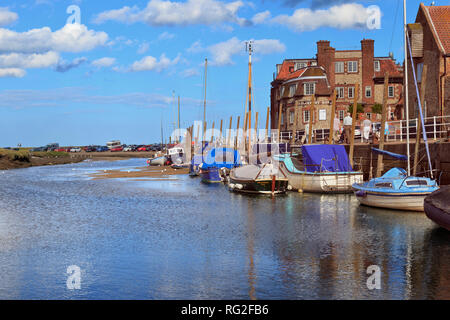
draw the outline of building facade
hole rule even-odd
[[[358,103],[364,107],[364,113],[359,115],[359,121],[368,117],[373,121],[379,121],[381,115],[372,112],[372,107],[376,104],[383,104],[384,72],[389,71],[389,79],[388,102],[390,119],[399,119],[403,117],[403,67],[397,64],[392,56],[388,57],[374,57],[374,40],[364,39],[361,43],[361,50],[337,50],[331,46],[329,41],[318,41],[316,58],[310,59],[287,59],[277,66],[277,71],[271,86],[271,129],[277,129],[281,111],[280,131],[291,131],[295,128],[300,131],[305,129],[306,125],[309,121],[312,95],[316,97],[313,118],[313,129],[329,129],[330,125],[332,102],[332,93],[337,90],[336,111],[342,121],[349,107],[354,102],[356,84],[359,84]]]
[[[442,116],[446,116],[450,115],[450,6],[426,6],[422,3],[419,8],[415,23],[408,25],[408,36],[411,44],[411,48],[419,89],[421,90],[423,75],[424,65],[426,65],[426,70],[425,99],[422,107],[426,117]],[[408,56],[409,68],[408,66],[409,109],[410,117],[414,118],[418,116],[418,102],[410,58],[409,49]]]

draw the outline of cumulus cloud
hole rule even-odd
[[[362,28],[366,28],[370,15],[367,9],[363,5],[355,3],[338,5],[326,9],[311,10],[306,8],[296,9],[292,15],[279,15],[273,18],[271,21],[278,24],[286,26],[293,30],[298,32],[315,30],[322,27],[330,27],[339,29]]]
[[[105,57],[92,61],[91,65],[98,68],[109,67],[110,67],[116,63],[116,59],[114,58],[108,57]]]
[[[9,11],[9,9],[4,7],[0,7],[0,26],[3,26],[8,25],[14,22],[18,19],[18,17],[17,13]]]
[[[25,70],[18,68],[0,68],[0,78],[7,77],[21,78],[25,76],[26,72]]]
[[[271,15],[270,11],[266,10],[266,11],[258,13],[253,16],[252,21],[255,24],[260,24],[266,21]]]
[[[87,61],[88,59],[85,57],[79,57],[81,58],[77,58],[70,62],[62,61],[59,62],[55,69],[58,72],[64,73],[72,69],[76,68]]]
[[[176,65],[180,60],[180,56],[178,56],[172,60],[166,57],[165,54],[162,54],[159,59],[152,56],[147,56],[138,61],[134,62],[128,70],[132,72],[149,71],[153,71],[160,72],[168,68],[173,65]]]
[[[162,26],[195,25],[200,24],[209,25],[215,25],[223,23],[236,23],[240,25],[247,25],[249,22],[245,19],[238,17],[238,10],[245,5],[243,1],[224,2],[217,0],[188,0],[185,2],[179,2],[167,0],[150,0],[145,8],[141,9],[136,6],[130,7],[126,6],[122,8],[103,12],[95,18],[94,22],[101,23],[108,21],[116,21],[124,23],[130,23],[142,22],[152,26]]]
[[[211,53],[213,57],[212,61],[212,65],[220,66],[234,64],[232,60],[233,56],[244,52],[245,46],[245,41],[239,40],[236,36],[226,41],[218,43],[207,48],[207,50]],[[285,51],[286,47],[283,43],[276,39],[261,39],[259,40],[253,40],[254,46],[255,54],[268,55],[266,54],[280,53]]]
[[[42,54],[28,54],[18,53],[0,54],[0,68],[17,68],[21,69],[40,68],[45,68],[53,66],[59,63],[60,57],[57,52],[52,51]]]
[[[7,29],[0,28],[0,52],[38,53],[50,51],[67,52],[79,52],[88,51],[105,44],[108,39],[108,35],[104,32],[98,32],[93,30],[89,30],[85,25],[77,24],[67,24],[62,28],[53,32],[49,27],[45,27],[38,29],[34,29],[24,32],[18,32]]]

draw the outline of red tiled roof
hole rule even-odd
[[[432,24],[437,35],[437,39],[438,45],[443,51],[444,54],[450,54],[450,6],[423,6],[428,12],[431,19]]]
[[[376,60],[380,61],[380,71],[376,72],[375,73],[375,78],[384,78],[385,72],[389,72],[389,76],[390,78],[394,77],[398,77],[402,78],[403,77],[403,73],[401,69],[401,66],[399,66],[391,59],[380,59],[374,58],[374,60]]]
[[[295,62],[285,61],[284,61],[276,78],[276,80],[280,80],[284,81],[296,78],[302,75],[303,73],[307,68],[296,70],[298,71],[291,72],[288,70],[292,67],[293,69],[295,66]]]

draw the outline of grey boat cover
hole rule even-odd
[[[256,180],[256,178],[261,179],[271,179],[273,175],[279,178],[286,178],[282,172],[278,169],[278,162],[273,162],[275,163],[271,163],[259,165],[254,165],[252,164],[236,168],[232,170],[231,174],[234,178],[238,179],[247,180]]]

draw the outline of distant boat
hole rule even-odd
[[[288,154],[275,155],[275,159],[280,160],[280,169],[288,178],[290,187],[295,190],[301,190],[305,192],[328,193],[351,193],[353,184],[363,182],[363,173],[358,171],[353,171],[346,151],[344,146],[336,145],[306,145],[301,147],[301,151],[303,158],[303,163],[294,157]]]
[[[164,166],[167,162],[168,158],[165,156],[159,156],[161,157],[152,158],[154,159],[149,159],[147,160],[147,164],[150,166]]]
[[[382,177],[373,179],[368,182],[352,185],[357,198],[361,204],[369,206],[410,211],[424,211],[424,199],[439,188],[435,180],[424,177],[420,177],[408,176],[406,170],[399,168],[393,168],[384,174]]]
[[[205,149],[208,147],[209,143],[210,142],[203,141],[202,144],[202,149],[200,152],[200,154],[196,154],[192,157],[191,162],[189,168],[189,176],[194,177],[196,177],[200,175],[199,170],[200,170],[199,167],[202,162],[203,162]]]
[[[450,186],[444,186],[439,190],[434,192],[430,195],[425,198],[424,205],[424,209],[427,217],[440,226],[450,231],[450,197],[449,199],[450,191]]]
[[[229,178],[229,189],[235,192],[259,194],[282,194],[287,192],[289,183],[287,178],[278,168],[278,163],[272,161],[268,163],[260,165],[254,165],[252,164],[236,168],[231,170]]]
[[[202,163],[199,165],[199,169],[201,178],[203,183],[217,183],[222,182],[232,169],[241,165],[241,159],[240,155],[238,151],[231,148],[212,148],[204,158]]]

